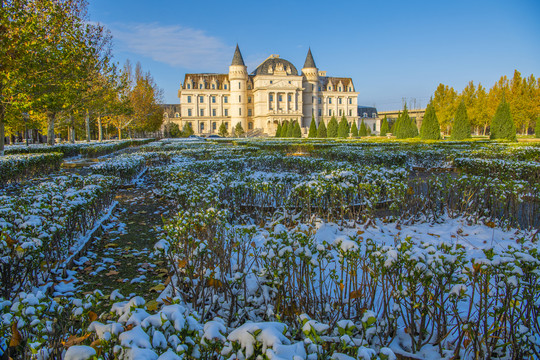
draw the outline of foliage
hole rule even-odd
[[[282,137],[281,136],[282,127],[280,123],[278,123],[275,135],[276,138]]]
[[[503,139],[513,141],[517,141],[516,128],[515,128],[511,113],[509,104],[506,101],[504,95],[501,101],[493,118],[490,125],[490,139]]]
[[[292,137],[296,138],[300,138],[302,137],[300,125],[299,125],[298,121],[295,120],[293,123],[292,133]]]
[[[352,123],[351,130],[351,136],[354,138],[359,136],[359,133],[358,128],[356,124],[356,120],[355,119]]]
[[[312,118],[309,129],[308,138],[316,138],[317,136],[317,127],[316,122],[314,116],[312,116]]]
[[[386,136],[390,129],[389,128],[387,117],[386,115],[385,115],[382,121],[380,131],[380,136]]]
[[[422,123],[420,131],[420,138],[423,140],[441,140],[440,128],[435,109],[431,102],[430,102],[427,107]]]
[[[536,138],[540,138],[540,118],[539,116],[536,120],[535,134]]]
[[[471,129],[466,107],[464,101],[461,101],[456,111],[452,128],[451,135],[451,140],[463,140],[471,137]]]
[[[235,137],[239,137],[243,136],[245,132],[243,128],[241,122],[237,123],[234,129],[234,135]]]
[[[287,136],[288,134],[289,122],[286,120],[284,121],[283,121],[281,129],[280,137],[289,137]]]
[[[338,125],[338,137],[343,138],[348,138],[350,129],[349,124],[345,116],[343,115]]]
[[[367,128],[365,124],[363,118],[358,133],[358,134],[360,137],[364,137],[368,135],[367,130]]]
[[[320,138],[327,138],[327,129],[323,119],[321,117],[317,131],[317,137]]]
[[[0,157],[0,186],[9,182],[15,182],[29,179],[37,175],[42,175],[59,170],[61,164],[63,160],[63,154],[59,153],[47,153],[43,154],[10,155]]]
[[[338,128],[339,126],[335,116],[332,116],[331,119],[328,124],[327,131],[327,137],[332,138],[336,138],[338,135]]]
[[[218,135],[223,137],[227,137],[228,135],[227,127],[226,127],[225,123],[222,122],[220,126],[218,131]]]
[[[405,104],[403,111],[399,116],[394,126],[393,133],[398,139],[414,138],[414,137],[418,136],[418,129],[416,125],[413,121],[408,114],[407,106]]]
[[[193,130],[191,122],[186,122],[183,126],[182,132],[184,137],[188,137],[194,134],[194,130]]]

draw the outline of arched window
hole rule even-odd
[[[179,117],[179,113],[175,113],[175,117],[178,118]]]

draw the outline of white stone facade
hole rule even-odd
[[[357,102],[358,96],[351,78],[326,76],[326,72],[318,71],[310,50],[300,74],[293,64],[277,55],[271,55],[249,75],[237,46],[228,74],[214,74],[208,73],[186,74],[178,94],[180,101],[180,115],[173,119],[181,128],[189,122],[197,135],[217,134],[221,123],[225,124],[229,133],[239,122],[248,134],[257,135],[274,135],[278,124],[286,120],[297,120],[301,126],[303,135],[307,134],[312,117],[316,119],[317,125],[322,119],[326,125],[333,115],[339,121],[344,115],[349,122],[356,121],[358,126]]]

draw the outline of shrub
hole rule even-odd
[[[490,139],[503,139],[513,141],[517,141],[516,129],[513,121],[509,105],[506,101],[504,95],[490,124]]]
[[[308,136],[310,138],[316,138],[317,136],[317,128],[316,123],[313,115],[312,118],[310,125]]]
[[[462,100],[457,109],[456,112],[452,129],[451,136],[451,140],[463,140],[471,137],[471,126],[469,121],[465,104],[463,100]]]
[[[282,124],[281,130],[280,137],[285,138],[283,137],[287,137],[289,124],[287,120],[285,120]]]
[[[235,138],[236,137],[241,137],[245,132],[241,124],[242,123],[237,123],[237,124],[234,129]]]
[[[321,117],[320,123],[319,121],[319,126],[317,130],[317,137],[320,138],[327,138],[327,129],[325,125],[324,121]]]
[[[338,130],[338,136],[341,138],[347,138],[349,135],[349,125],[347,120],[344,115],[339,123]]]
[[[226,127],[225,123],[222,122],[219,128],[218,134],[223,137],[227,137],[228,135],[227,127]]]
[[[4,184],[10,182],[15,182],[28,179],[38,175],[44,175],[50,172],[59,170],[63,157],[61,153],[47,153],[43,154],[34,154],[12,155],[7,155],[0,158],[0,184]]]
[[[281,131],[282,129],[281,124],[278,123],[277,129],[276,130],[275,137],[277,138],[281,137]]]
[[[354,121],[352,122],[351,131],[351,136],[354,137],[358,137],[359,135],[358,128],[356,124],[356,121]]]
[[[338,123],[335,117],[333,115],[332,117],[328,124],[327,132],[327,136],[330,138],[336,138],[338,135]]]
[[[439,124],[434,107],[430,101],[427,107],[423,120],[422,125],[420,131],[420,138],[424,140],[441,140],[440,128]]]
[[[364,137],[368,135],[367,130],[367,128],[364,122],[364,120],[362,120],[358,134],[360,137]]]
[[[293,137],[293,133],[294,125],[295,127],[294,121],[291,120],[287,129],[287,137],[289,138]]]
[[[385,115],[382,121],[380,131],[380,136],[386,136],[389,131],[389,126],[387,118],[387,116]]]
[[[292,137],[296,138],[300,138],[302,137],[300,125],[299,125],[298,121],[294,121],[293,126]]]

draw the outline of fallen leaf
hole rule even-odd
[[[63,342],[62,342],[65,348],[68,348],[72,346],[77,345],[81,343],[91,335],[91,333],[88,333],[88,334],[78,337],[75,335],[70,335],[70,336],[67,341]]]
[[[150,300],[146,305],[147,310],[150,311],[156,311],[159,307],[159,303],[155,300]]]
[[[11,327],[12,331],[12,336],[10,340],[9,347],[15,347],[19,345],[22,341],[22,337],[19,331],[18,332],[17,324],[18,323],[14,322]]]
[[[89,320],[92,322],[97,320],[98,316],[95,312],[91,311],[89,311],[88,314]]]
[[[165,285],[161,284],[159,284],[151,288],[150,289],[151,292],[159,292],[164,290],[165,289]]]
[[[109,276],[118,275],[119,273],[119,272],[114,270],[111,270],[104,275]]]
[[[115,243],[110,243],[106,245],[105,244],[105,248],[117,248],[119,245]]]

